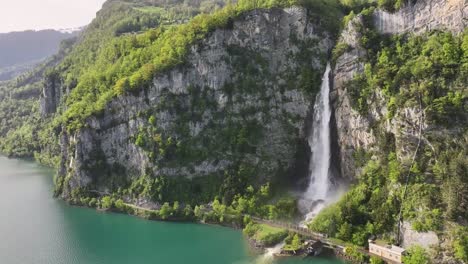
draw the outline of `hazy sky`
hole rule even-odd
[[[89,24],[94,17],[96,12],[100,9],[105,0],[0,0],[0,33],[15,31],[20,31],[30,29],[54,29],[73,28],[83,26]]]

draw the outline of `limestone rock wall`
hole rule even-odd
[[[231,28],[217,30],[201,43],[193,46],[187,62],[183,65],[155,77],[150,88],[137,94],[129,94],[113,100],[102,115],[88,119],[88,127],[73,135],[68,145],[68,157],[62,161],[62,165],[67,167],[64,177],[70,178],[64,188],[88,187],[106,191],[110,186],[97,184],[107,175],[98,175],[96,168],[104,163],[108,167],[123,167],[126,175],[137,177],[144,174],[149,167],[154,175],[194,177],[216,174],[223,175],[223,171],[235,161],[239,159],[231,149],[225,148],[231,143],[222,141],[222,132],[226,128],[251,123],[258,124],[259,137],[249,144],[256,150],[241,158],[258,167],[258,175],[253,176],[260,180],[269,178],[294,166],[299,145],[305,145],[306,125],[315,97],[314,92],[308,92],[298,86],[303,69],[310,69],[320,79],[325,68],[327,55],[333,46],[333,42],[329,34],[321,28],[311,23],[306,8],[289,8],[251,11],[245,14],[233,23]],[[148,118],[151,114],[155,117],[158,132],[163,136],[170,135],[172,140],[185,144],[187,137],[192,141],[187,145],[203,157],[184,162],[176,159],[166,162],[160,162],[134,143],[141,130],[149,130]],[[198,103],[194,88],[203,94],[204,104]],[[190,118],[184,119],[185,114],[191,114]]]
[[[51,73],[46,75],[43,81],[43,90],[40,99],[40,111],[41,115],[45,116],[49,114],[55,113],[58,106],[62,97],[62,82],[57,73]]]
[[[413,5],[408,5],[394,13],[378,10],[374,15],[375,24],[378,30],[383,33],[393,34],[397,34],[405,32],[410,32],[419,33],[437,29],[451,31],[457,33],[462,32],[466,27],[468,23],[468,1],[464,0],[419,0]]]
[[[363,24],[362,17],[358,16],[352,21],[348,25],[342,33],[339,41],[345,43],[351,48],[338,58],[334,71],[334,88],[332,92],[332,101],[335,112],[340,153],[341,173],[345,178],[354,179],[360,170],[355,164],[353,153],[359,149],[373,150],[376,142],[376,136],[371,124],[376,121],[382,120],[387,114],[386,103],[383,97],[377,93],[374,97],[368,99],[369,111],[368,116],[363,116],[351,108],[350,98],[346,85],[358,74],[364,73],[364,64],[362,59],[365,55],[365,51],[359,43],[360,35],[358,27]],[[381,33],[390,34],[399,34],[407,32],[419,34],[433,29],[448,30],[458,34],[466,28],[468,2],[464,0],[419,0],[413,5],[408,6],[393,14],[378,9],[374,14],[374,21],[376,29]],[[411,109],[401,109],[396,118],[391,121],[386,121],[381,127],[388,133],[394,135],[397,148],[397,154],[401,157],[407,157],[411,155],[416,142],[422,114],[418,108]],[[427,124],[422,124],[423,129],[428,128]]]

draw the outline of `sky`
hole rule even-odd
[[[81,27],[90,23],[95,16],[96,12],[101,8],[105,0],[0,0],[0,33],[15,31],[20,31],[32,29],[34,30],[49,29],[61,29]]]

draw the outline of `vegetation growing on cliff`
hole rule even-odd
[[[415,3],[415,0],[340,0],[340,3],[344,6],[347,11],[355,12],[359,13],[362,9],[367,8],[372,6],[382,8],[380,9],[386,10],[392,12],[394,12],[398,10],[404,6],[404,5],[413,4]]]
[[[377,141],[373,147],[379,151],[357,149],[354,156],[356,164],[363,169],[356,184],[338,203],[326,209],[308,226],[312,229],[360,245],[365,245],[369,236],[378,235],[390,241],[395,242],[399,217],[411,224],[413,229],[420,232],[435,231],[447,234],[451,221],[462,225],[468,217],[468,172],[466,139],[468,64],[468,32],[456,35],[447,32],[435,31],[416,36],[412,35],[382,36],[373,29],[372,8],[363,10],[361,15],[364,22],[360,29],[362,36],[360,43],[367,51],[364,72],[347,85],[352,107],[364,117],[373,116],[371,127]],[[416,248],[406,261],[417,261],[428,258]],[[463,252],[459,256],[464,256],[466,249],[457,242],[450,250]],[[335,49],[338,58],[347,47],[343,45]],[[397,127],[395,131],[387,130],[388,125]],[[413,115],[402,109],[413,109]],[[380,121],[378,117],[382,109],[384,114]],[[387,102],[383,106],[376,102]]]
[[[84,126],[86,118],[103,110],[110,99],[123,93],[134,93],[140,91],[156,73],[182,63],[189,47],[214,29],[220,27],[229,27],[232,19],[249,10],[260,8],[282,7],[294,5],[304,5],[310,8],[311,12],[316,14],[329,13],[323,25],[335,29],[340,13],[337,2],[320,0],[294,1],[239,1],[235,4],[229,4],[229,1],[206,0],[193,2],[167,1],[125,1],[108,1],[95,19],[87,28],[76,44],[72,42],[66,42],[55,63],[46,65],[36,74],[22,76],[17,83],[2,84],[1,92],[0,114],[2,122],[2,129],[0,136],[1,151],[10,156],[30,157],[34,156],[40,161],[53,166],[57,166],[59,152],[59,135],[63,129],[76,130]],[[38,98],[43,87],[41,79],[43,73],[46,69],[57,78],[64,96],[54,115],[40,117]],[[317,84],[312,82],[319,78],[306,69],[301,80],[301,88],[312,90]],[[196,155],[181,147],[178,154],[188,152],[187,159]],[[195,16],[198,16],[187,24],[183,24]],[[318,20],[318,16],[313,17]]]
[[[172,26],[162,26],[137,35],[127,35],[111,39],[95,54],[97,58],[93,64],[87,59],[78,61],[78,57],[90,58],[86,51],[79,49],[66,61],[64,65],[70,65],[71,70],[67,69],[66,84],[74,86],[66,104],[68,108],[61,118],[61,122],[65,123],[69,130],[76,130],[83,126],[85,119],[91,115],[101,112],[112,98],[129,92],[135,93],[147,86],[154,75],[184,62],[190,46],[206,37],[207,34],[217,28],[230,26],[234,18],[247,11],[259,8],[283,7],[294,5],[306,5],[314,12],[326,11],[331,13],[330,17],[338,16],[338,5],[328,1],[316,0],[298,1],[294,0],[284,1],[248,1],[241,0],[235,5],[229,4],[224,8],[209,14],[202,14],[195,17],[186,24]],[[326,23],[331,26],[336,21],[331,19]],[[84,66],[89,66],[85,71]]]
[[[417,106],[421,104],[426,111],[429,122],[448,125],[453,122],[457,123],[463,120],[466,110],[463,102],[466,97],[465,85],[467,81],[467,60],[468,52],[466,43],[468,38],[466,33],[460,36],[454,36],[450,33],[438,32],[434,32],[421,36],[397,36],[382,40],[367,45],[372,59],[365,65],[365,72],[362,76],[358,76],[350,85],[350,92],[356,109],[362,114],[366,113],[372,97],[376,95],[375,90],[378,86],[388,102],[388,118],[393,119],[396,110],[406,106]]]
[[[108,186],[113,193],[149,198],[158,203],[177,201],[195,204],[210,202],[216,195],[227,206],[250,185],[257,186],[265,182],[274,181],[283,170],[271,172],[260,180],[258,175],[264,175],[269,162],[263,153],[256,153],[259,138],[266,137],[255,116],[260,110],[264,115],[263,119],[269,119],[268,106],[261,109],[253,107],[245,109],[226,118],[225,113],[219,110],[213,91],[204,87],[189,87],[188,95],[163,94],[156,105],[149,110],[138,113],[139,118],[147,119],[132,140],[137,146],[145,151],[154,167],[148,167],[143,175],[132,175],[137,179],[125,179],[115,174],[128,173],[124,171],[115,172],[113,163],[106,168],[91,165],[85,169],[92,175],[101,175],[100,180],[92,184],[99,186]],[[317,19],[320,12],[332,14],[322,23],[324,27],[336,28],[337,20],[332,18],[340,14],[337,2],[318,0],[302,1],[241,1],[218,10],[211,14],[200,14],[185,24],[163,25],[140,34],[116,34],[114,29],[108,34],[113,36],[100,41],[100,47],[96,50],[91,49],[97,59],[93,62],[86,59],[91,55],[80,46],[58,69],[66,78],[63,83],[72,90],[64,100],[66,107],[59,108],[54,124],[73,132],[86,127],[86,119],[91,116],[99,116],[109,101],[116,97],[144,92],[155,76],[178,65],[183,65],[191,46],[206,38],[215,28],[231,28],[235,18],[241,17],[248,11],[259,8],[285,7],[293,5],[305,5],[310,9],[312,19]],[[270,102],[264,94],[268,86],[265,81],[271,79],[263,54],[249,49],[232,46],[227,49],[236,72],[231,83],[227,83],[223,88],[228,94],[228,105],[239,98],[232,98],[237,94],[262,94],[261,101]],[[310,68],[310,61],[317,59],[324,64],[325,56],[313,48],[319,45],[315,42],[303,43],[299,52],[290,52],[298,61],[299,69],[292,69],[280,77],[287,79],[287,84],[280,86],[282,92],[298,86],[312,98],[320,83],[320,74]],[[160,168],[185,168],[193,174],[195,165],[205,161],[216,163],[229,161],[221,173],[206,174],[189,180],[185,172],[169,176],[156,171]],[[213,116],[211,122],[197,135],[190,135],[190,121],[203,120],[208,115]],[[165,112],[176,113],[174,121],[164,130],[158,127],[159,114]],[[296,128],[287,122],[297,116],[290,115],[281,120],[292,135],[298,133]],[[157,13],[162,11],[156,7],[137,7],[136,9],[145,13]],[[97,20],[92,28],[107,27],[107,20],[102,20],[103,26]],[[258,157],[263,161],[263,172],[259,173]],[[95,163],[104,164],[105,160],[97,155]],[[265,210],[269,214],[280,214],[274,210]]]

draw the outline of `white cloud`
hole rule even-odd
[[[30,29],[47,29],[51,28],[55,29],[68,28],[72,28],[82,26],[89,24],[94,17],[96,12],[100,9],[105,0],[0,0],[0,32],[18,31]]]

